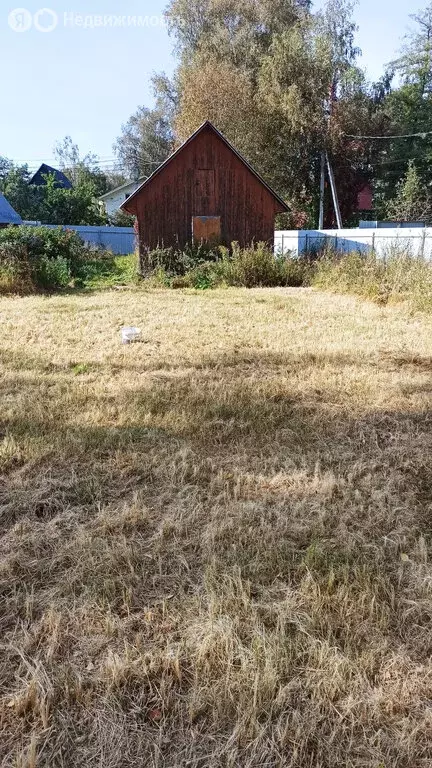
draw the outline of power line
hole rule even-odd
[[[432,135],[432,131],[428,131],[426,132],[422,132],[410,134],[401,135],[379,136],[372,136],[352,135],[344,133],[342,134],[347,138],[369,140],[389,140],[400,139],[417,138],[421,138],[425,139],[427,136]]]
[[[44,158],[18,159],[6,158],[16,165],[25,165],[23,164],[32,165],[49,164],[54,164],[59,162],[58,158]],[[93,164],[106,163],[106,162],[113,163],[118,159],[114,156],[107,156],[96,159]],[[78,161],[77,165],[86,162],[85,159]]]
[[[16,159],[6,158],[16,165],[38,166],[43,163],[48,164],[59,163],[59,158],[23,159]],[[117,156],[103,156],[98,158],[90,163],[89,167],[95,167],[106,164],[113,165],[121,162]],[[135,158],[144,164],[151,165],[159,165],[161,161],[153,161],[149,160],[143,155],[137,154]],[[68,166],[68,168],[81,167],[83,164],[87,166],[88,164],[84,158]]]
[[[362,164],[360,164],[359,170],[364,170],[365,166],[369,166],[371,169],[383,166],[400,165],[407,165],[410,160],[418,161],[425,160],[424,156],[418,155],[403,159],[399,159],[379,161],[372,160],[366,161]],[[351,169],[356,167],[356,162],[351,163],[353,164],[339,165],[338,168],[349,168]]]

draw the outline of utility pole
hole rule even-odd
[[[319,218],[319,223],[318,227],[321,231],[324,227],[324,207],[325,185],[325,168],[326,156],[324,150],[321,153],[321,164],[320,187],[320,195]]]
[[[330,181],[333,202],[337,223],[338,229],[342,229],[342,221],[336,186],[335,179],[327,150],[321,152],[321,168],[320,191],[320,206],[319,229],[323,229],[324,219],[324,202],[325,180],[325,164],[326,162]],[[337,73],[335,72],[331,83],[329,95],[327,117],[327,134],[329,133],[332,120],[334,103],[336,102],[337,80]]]
[[[327,166],[328,170],[331,188],[334,207],[337,223],[338,229],[342,229],[342,220],[341,215],[337,193],[334,175],[327,150],[325,154],[326,156]]]

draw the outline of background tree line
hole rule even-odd
[[[28,185],[28,170],[0,159],[0,188],[24,218],[56,223],[100,223],[104,218],[95,200],[100,195],[130,178],[149,175],[181,142],[207,118],[212,121],[292,206],[292,213],[279,223],[288,226],[316,226],[318,217],[320,161],[321,153],[327,150],[333,165],[344,225],[357,223],[357,193],[370,181],[374,191],[374,217],[432,221],[432,93],[432,3],[412,18],[413,27],[399,56],[389,64],[378,82],[369,83],[360,67],[352,0],[328,0],[322,11],[313,12],[310,0],[170,0],[166,14],[179,63],[171,80],[164,73],[153,76],[155,107],[140,106],[124,125],[114,147],[122,174],[107,174],[100,169],[95,155],[80,158],[78,149],[68,137],[56,150],[59,165],[74,183],[74,190],[58,190],[52,184],[38,189]],[[329,192],[327,188],[325,225],[335,223]]]

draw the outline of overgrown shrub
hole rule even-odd
[[[25,247],[21,245],[9,244],[6,242],[0,243],[0,293],[20,292],[23,293],[31,292],[34,288],[32,280],[31,270],[29,261],[27,257],[27,251]]]
[[[60,288],[66,288],[70,283],[72,278],[71,269],[71,265],[67,258],[63,256],[59,256],[51,258],[46,255],[43,255],[34,261],[33,270],[33,275],[36,286],[49,290]]]
[[[0,229],[0,291],[5,292],[26,292],[39,289],[52,290],[67,287],[76,278],[79,282],[85,265],[92,261],[102,260],[106,254],[86,245],[75,231],[57,228],[19,226]]]
[[[296,286],[310,285],[314,267],[311,261],[305,258],[294,258],[290,256],[277,256],[263,243],[254,244],[244,250],[233,242],[231,252],[226,248],[210,249],[203,247],[185,249],[185,251],[176,251],[172,249],[160,249],[149,254],[153,268],[151,272],[151,282],[160,285],[169,285],[174,288],[190,288],[201,289],[214,288],[219,286],[256,287]]]
[[[218,261],[210,261],[199,264],[182,276],[174,277],[171,281],[171,287],[176,288],[193,288],[202,290],[210,288],[214,288],[225,285],[229,285],[227,273],[228,263],[226,259],[221,259]]]
[[[53,258],[64,257],[72,266],[83,257],[86,247],[80,237],[75,231],[59,227],[54,229],[42,226],[38,227],[20,226],[16,227],[8,227],[0,230],[0,248],[5,245],[9,248],[13,247],[25,249],[29,259],[41,257]]]
[[[221,249],[217,248],[213,248],[205,244],[187,245],[184,249],[172,247],[160,247],[146,253],[141,259],[141,272],[147,276],[162,268],[169,277],[181,276],[185,275],[196,267],[206,262],[218,261],[221,257]]]

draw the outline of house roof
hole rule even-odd
[[[142,176],[136,180],[132,180],[120,186],[115,188],[104,194],[99,197],[100,201],[106,199],[115,194],[124,190],[133,185],[139,183],[141,186],[143,182],[147,180],[148,176]]]
[[[14,210],[4,195],[0,193],[0,224],[22,224],[22,220],[20,215]]]
[[[179,148],[170,155],[140,186],[120,207],[127,211],[131,201],[147,186],[149,186],[155,177],[175,158],[201,133],[208,128],[212,130],[238,158],[278,202],[285,211],[289,212],[290,208],[282,199],[253,168],[249,163],[233,146],[213,124],[207,119],[186,141],[181,144]]]
[[[46,176],[54,175],[55,184],[58,188],[69,189],[74,188],[71,182],[63,172],[48,165],[43,163],[30,180],[29,183],[38,186],[42,186],[46,185]]]

